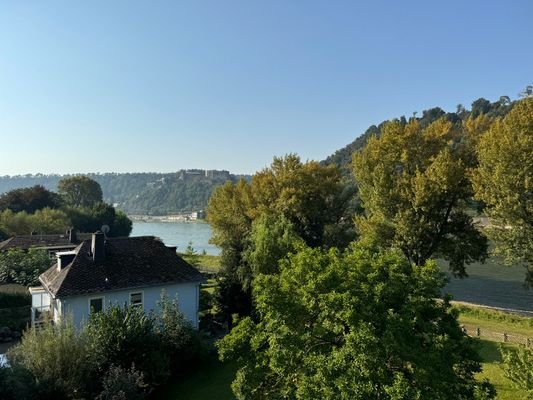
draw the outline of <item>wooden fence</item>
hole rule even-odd
[[[485,338],[493,341],[507,343],[521,344],[526,346],[529,348],[533,347],[533,339],[526,336],[512,334],[505,332],[498,332],[490,330],[473,325],[463,324],[461,326],[463,330],[468,336],[472,337]]]

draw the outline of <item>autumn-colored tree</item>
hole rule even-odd
[[[473,171],[472,178],[476,198],[482,201],[486,204],[485,212],[491,220],[487,232],[496,244],[495,253],[503,257],[507,263],[522,263],[528,268],[527,281],[531,284],[533,280],[533,98],[525,98],[517,103],[509,114],[502,120],[498,120],[480,140],[478,151],[479,167]]]
[[[253,176],[250,184],[242,180],[236,184],[228,183],[218,188],[210,199],[207,211],[207,218],[213,229],[213,243],[222,249],[221,259],[222,271],[219,287],[215,297],[219,307],[224,312],[227,320],[234,312],[245,316],[251,311],[251,294],[248,288],[255,271],[268,269],[276,270],[278,265],[264,266],[265,262],[276,263],[286,249],[272,247],[279,245],[283,247],[284,239],[272,235],[286,235],[286,228],[290,225],[291,235],[301,238],[303,242],[312,247],[346,246],[354,236],[351,217],[347,212],[350,199],[350,192],[345,190],[341,175],[336,167],[332,166],[325,167],[314,161],[302,162],[297,155],[291,154],[283,157],[275,158],[270,166]],[[262,250],[267,248],[272,253],[267,256]],[[264,231],[271,228],[267,236]],[[251,265],[256,262],[262,265]]]
[[[365,148],[353,156],[353,168],[365,214],[355,219],[357,227],[363,239],[383,246],[399,249],[410,262],[421,265],[434,256],[448,260],[452,272],[460,276],[466,276],[465,264],[485,259],[487,247],[486,238],[476,229],[471,218],[466,212],[465,206],[472,193],[466,170],[472,162],[470,152],[464,147],[469,145],[463,139],[463,133],[448,121],[441,118],[424,129],[417,120],[413,119],[406,124],[392,121],[383,128],[381,136],[371,138]]]

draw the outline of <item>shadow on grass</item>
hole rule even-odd
[[[237,367],[233,364],[224,364],[217,359],[215,355],[197,369],[181,376],[178,381],[172,382],[159,389],[152,396],[153,399],[186,400],[235,400],[231,388],[231,384],[235,377]]]
[[[499,343],[491,341],[479,339],[476,339],[476,345],[478,353],[482,359],[483,362],[490,363],[500,363],[502,359],[501,358],[501,354],[499,348]]]

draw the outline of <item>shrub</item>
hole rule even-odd
[[[0,399],[7,400],[24,400],[37,399],[37,390],[34,378],[29,370],[19,367],[0,367]]]
[[[117,305],[109,305],[106,311],[92,314],[86,327],[90,342],[90,350],[95,358],[98,371],[102,372],[108,370],[112,364],[128,369],[133,363],[139,370],[143,372],[149,384],[157,384],[165,381],[169,375],[169,359],[161,347],[158,336],[155,331],[155,321],[153,315],[146,315],[141,308],[133,307],[121,307]]]
[[[25,331],[20,343],[8,352],[8,357],[14,367],[18,367],[28,370],[37,379],[40,398],[78,398],[87,392],[87,388],[93,364],[91,354],[88,350],[88,341],[84,331],[76,331],[71,319],[56,325],[48,324],[41,330],[29,329]]]
[[[135,369],[133,363],[130,369],[125,369],[119,366],[111,365],[107,373],[103,379],[103,389],[99,396],[95,399],[100,400],[141,400],[146,398],[146,392],[147,386],[144,382],[144,377],[143,373]]]
[[[528,394],[528,399],[533,399],[533,352],[522,345],[517,348],[508,348],[501,346],[500,349],[503,361],[503,368],[505,376],[511,380],[515,387],[525,390]]]
[[[160,311],[156,319],[156,328],[165,352],[170,358],[170,366],[174,372],[182,371],[185,366],[189,367],[196,362],[201,361],[203,357],[203,347],[197,332],[193,329],[191,324],[179,309],[177,300],[170,300],[164,291],[158,303]]]
[[[6,293],[0,292],[0,309],[7,308],[21,307],[31,305],[31,296],[27,293],[22,293],[10,292]]]

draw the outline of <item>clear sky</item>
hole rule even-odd
[[[533,80],[533,0],[518,1],[369,1],[249,0],[177,1],[0,1],[0,174],[93,172],[174,171],[184,168],[226,169],[236,173],[252,173],[268,165],[273,156],[295,151],[304,159],[322,159],[352,141],[370,125],[435,106],[454,111],[458,102],[467,105],[481,96],[493,101],[505,94],[513,98]]]

